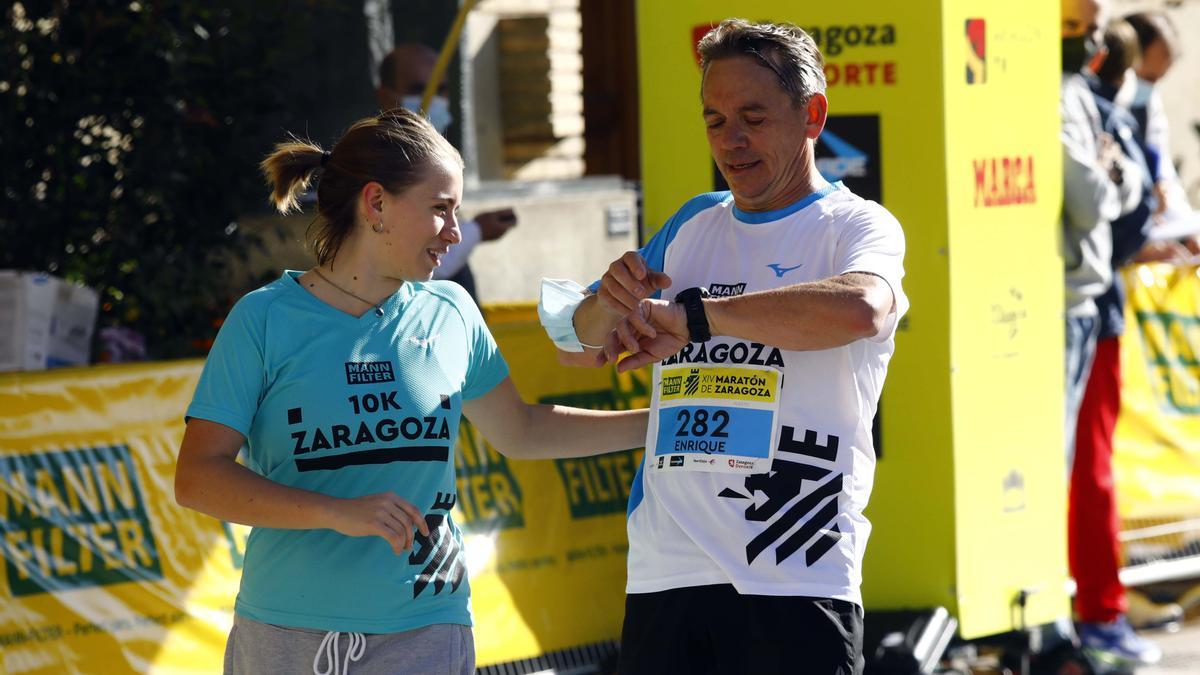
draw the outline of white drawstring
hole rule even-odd
[[[339,652],[340,632],[331,631],[326,633],[314,659],[313,666],[313,675],[348,675],[350,662],[360,660],[365,652],[365,636],[360,633],[352,632],[346,633],[350,640],[344,663],[339,672]],[[328,660],[329,668],[325,670],[319,670],[322,655]]]

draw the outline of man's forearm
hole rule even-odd
[[[894,302],[890,288],[882,279],[864,274],[851,277],[839,277],[738,296],[704,300],[705,311],[713,334],[740,338],[791,350],[816,350],[840,347],[859,339],[873,337],[881,330]]]

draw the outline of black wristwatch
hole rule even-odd
[[[710,328],[703,305],[702,300],[709,297],[708,291],[701,287],[694,287],[683,290],[675,296],[675,302],[682,304],[686,313],[690,342],[706,342],[712,338]]]

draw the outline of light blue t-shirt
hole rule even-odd
[[[424,512],[432,537],[418,537],[411,552],[398,557],[382,537],[348,537],[331,530],[286,530],[256,527],[248,538],[236,613],[258,621],[284,626],[348,632],[379,633],[403,631],[437,623],[472,624],[461,531],[449,516],[457,497],[453,452],[463,401],[483,396],[508,375],[508,368],[472,299],[453,282],[407,283],[381,305],[383,317],[371,310],[357,319],[322,302],[298,284],[298,272],[288,271],[278,280],[243,297],[231,311],[216,340],[186,415],[230,426],[247,437],[242,459],[250,469],[278,483],[338,497],[354,497],[392,490]]]

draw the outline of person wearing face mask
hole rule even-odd
[[[1100,54],[1101,25],[1105,8],[1102,0],[1061,0],[1062,26],[1061,136],[1064,162],[1063,251],[1065,266],[1065,367],[1065,428],[1067,467],[1071,467],[1078,410],[1093,357],[1098,324],[1098,312],[1095,301],[1111,284],[1112,222],[1136,203],[1141,187],[1137,180],[1124,180],[1124,174],[1130,170],[1118,144],[1103,130],[1096,104],[1082,70]]]
[[[1155,186],[1160,202],[1157,214],[1161,221],[1171,220],[1190,216],[1192,211],[1184,188],[1171,159],[1168,123],[1162,99],[1156,86],[1173,65],[1179,50],[1178,37],[1166,15],[1158,12],[1141,12],[1127,15],[1125,20],[1136,33],[1141,52],[1141,60],[1133,70],[1136,82],[1129,106],[1135,117],[1142,126],[1146,144],[1154,155],[1156,178]]]
[[[406,43],[397,46],[384,57],[379,66],[379,85],[377,95],[379,110],[384,111],[399,107],[419,113],[425,88],[432,77],[438,54],[430,47],[417,43]],[[444,258],[442,266],[436,270],[434,278],[452,280],[463,286],[473,298],[477,298],[475,280],[468,262],[471,252],[478,243],[500,239],[518,222],[513,208],[478,213],[474,218],[461,223],[462,240],[450,249]],[[443,79],[429,104],[428,119],[437,131],[444,136],[453,120],[447,96],[447,86]]]
[[[457,151],[423,118],[400,108],[354,123],[329,152],[305,140],[282,143],[261,163],[279,211],[295,209],[298,194],[315,180],[317,216],[308,238],[318,264],[305,272],[286,270],[279,279],[240,298],[223,323],[189,405],[176,470],[176,502],[222,520],[251,525],[225,658],[224,673],[349,673],[437,673],[465,675],[475,673],[467,554],[453,511],[457,498],[454,445],[461,416],[465,414],[495,448],[511,457],[524,459],[580,456],[641,446],[648,419],[647,410],[597,411],[522,402],[507,366],[476,305],[457,284],[430,278],[460,234],[455,214],[462,201],[462,161]]]
[[[1140,51],[1134,29],[1123,20],[1110,24],[1104,33],[1105,57],[1095,68],[1095,77],[1090,79],[1103,129],[1117,139],[1123,152],[1137,170],[1125,173],[1124,180],[1139,180],[1141,197],[1136,205],[1111,222],[1113,283],[1097,300],[1099,331],[1094,357],[1078,417],[1068,503],[1068,546],[1070,571],[1076,583],[1074,603],[1079,636],[1083,645],[1127,663],[1150,664],[1161,659],[1161,651],[1151,642],[1133,633],[1126,618],[1131,602],[1119,576],[1121,560],[1120,529],[1112,467],[1114,430],[1121,405],[1120,338],[1124,328],[1124,287],[1116,270],[1144,252],[1158,201],[1153,188],[1155,174],[1149,162],[1140,126],[1123,104],[1137,86],[1133,68],[1138,63]],[[1151,610],[1148,602],[1142,604],[1144,619],[1156,610],[1159,621],[1179,620],[1183,612],[1178,605],[1164,605]]]
[[[1061,0],[1062,75],[1061,104],[1064,183],[1063,206],[1063,248],[1066,288],[1065,349],[1065,428],[1067,467],[1072,480],[1073,499],[1080,500],[1100,489],[1097,485],[1076,486],[1075,478],[1086,484],[1094,474],[1095,447],[1088,445],[1082,458],[1076,452],[1076,434],[1081,404],[1091,371],[1100,321],[1097,299],[1110,289],[1113,277],[1113,222],[1135,209],[1143,194],[1141,173],[1121,151],[1121,146],[1105,128],[1097,104],[1083,72],[1085,66],[1100,67],[1103,63],[1101,27],[1105,21],[1106,5],[1100,0]],[[1153,663],[1161,658],[1161,650],[1135,633],[1123,615],[1124,607],[1118,604],[1105,614],[1092,607],[1097,594],[1111,589],[1103,582],[1116,571],[1098,572],[1078,558],[1081,551],[1077,540],[1071,539],[1072,573],[1080,574],[1086,587],[1081,601],[1087,605],[1077,627],[1083,647],[1135,663]],[[1076,537],[1095,524],[1073,519],[1083,516],[1072,503],[1070,536]]]

